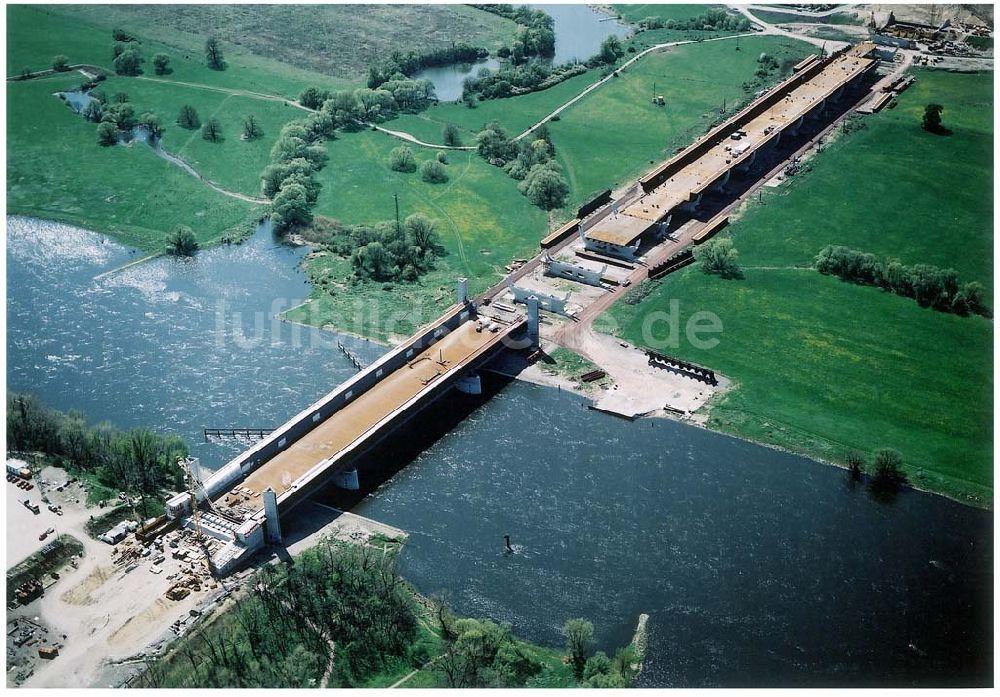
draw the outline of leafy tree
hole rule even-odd
[[[260,137],[263,133],[254,115],[253,114],[249,114],[244,121],[242,136],[244,140],[253,140]]]
[[[412,150],[407,146],[403,145],[395,148],[390,152],[389,160],[390,168],[394,171],[409,173],[415,172],[417,168],[414,156]]]
[[[120,42],[116,42],[112,48],[112,60],[117,58],[125,51],[129,48],[127,44]]]
[[[200,127],[200,120],[196,110],[193,106],[185,104],[181,106],[177,119],[177,124],[183,128],[190,130]]]
[[[130,48],[125,50],[113,60],[113,65],[114,69],[117,74],[125,76],[135,76],[141,74],[141,65],[142,59],[138,50]]]
[[[139,119],[139,125],[147,130],[151,141],[156,142],[161,138],[164,131],[164,128],[160,119],[155,113],[149,112],[144,112]]]
[[[213,142],[219,142],[223,139],[221,125],[217,118],[211,117],[206,121],[202,127],[202,136],[206,141]]]
[[[853,451],[847,455],[847,463],[850,476],[853,481],[859,481],[865,466],[864,458],[862,454],[856,451]]]
[[[117,92],[113,97],[113,101],[117,103],[122,104],[129,102],[129,95],[124,92]]]
[[[443,183],[448,180],[448,176],[443,165],[438,160],[428,160],[421,164],[420,169],[421,179],[425,182],[435,184]]]
[[[416,213],[406,217],[404,223],[404,227],[410,238],[413,245],[423,251],[431,251],[437,253],[443,251],[439,238],[435,230],[435,223],[422,214]]]
[[[303,158],[295,158],[285,162],[276,162],[265,168],[262,177],[262,187],[264,195],[268,197],[273,197],[285,182],[293,178],[305,187],[310,202],[314,202],[319,191],[319,183],[314,179],[315,167],[312,162]]]
[[[443,165],[448,163],[447,153],[442,150],[437,152],[436,156],[436,160]]]
[[[225,70],[226,65],[219,40],[216,37],[212,36],[206,40],[205,48],[206,60],[208,67],[214,70]]]
[[[600,674],[606,674],[611,671],[612,663],[610,658],[602,651],[598,651],[592,656],[587,659],[585,665],[584,670],[582,675],[584,680],[587,681],[594,676]]]
[[[520,191],[534,204],[546,210],[550,210],[561,207],[569,190],[567,182],[555,168],[555,162],[535,165],[529,171],[519,186]]]
[[[118,130],[127,132],[132,130],[138,123],[133,105],[126,103],[116,103],[105,108],[102,118],[103,121],[108,121],[114,124]]]
[[[578,678],[583,675],[587,657],[587,652],[593,639],[594,628],[591,622],[582,618],[575,618],[566,621],[562,629],[565,638],[570,661],[573,665]]]
[[[54,57],[52,61],[52,69],[58,72],[64,72],[69,70],[69,58],[65,55],[59,54]]]
[[[311,86],[304,89],[299,96],[299,103],[310,109],[320,109],[325,101],[331,97],[329,91],[313,86]]]
[[[926,105],[922,119],[922,125],[923,129],[933,133],[940,133],[943,131],[941,114],[942,114],[944,107],[939,104],[932,103]]]
[[[737,261],[738,253],[734,247],[731,237],[712,239],[700,249],[698,254],[700,258],[702,271],[707,274],[716,274],[728,279],[742,278],[742,271]]]
[[[443,141],[445,145],[452,146],[460,146],[461,144],[458,128],[452,123],[447,123],[443,129]]]
[[[83,111],[84,118],[92,122],[100,122],[103,115],[103,107],[100,101],[96,100],[90,101]]]
[[[32,72],[31,68],[27,66],[23,66],[21,71],[20,78],[22,80],[27,80],[31,78]]]
[[[871,486],[876,492],[893,493],[898,490],[899,486],[906,482],[906,477],[902,470],[902,456],[898,451],[891,449],[881,449],[876,454],[874,462],[874,470]]]
[[[117,42],[125,42],[125,43],[138,41],[136,37],[130,33],[120,28],[115,28],[112,32],[113,39]]]
[[[618,37],[614,35],[609,35],[601,44],[599,51],[596,57],[597,60],[603,64],[612,65],[624,55],[624,50]]]
[[[271,209],[271,220],[276,230],[282,232],[296,226],[309,224],[312,220],[311,208],[305,187],[297,182],[290,182],[282,186],[273,199]]]
[[[355,250],[351,258],[352,266],[359,277],[380,281],[393,279],[399,268],[394,265],[392,257],[381,241],[373,241]]]
[[[102,146],[111,146],[117,144],[118,140],[118,129],[113,122],[103,121],[98,124],[97,133],[98,144]]]
[[[172,71],[169,65],[170,59],[168,54],[158,53],[153,56],[152,60],[154,67],[154,71],[156,75],[164,75],[168,74]]]
[[[199,247],[195,234],[188,226],[178,226],[167,238],[168,245],[167,250],[169,254],[188,257],[193,256],[197,251]]]

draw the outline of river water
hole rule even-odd
[[[355,507],[356,511],[410,531],[400,570],[421,592],[445,594],[457,612],[509,622],[524,637],[558,646],[564,619],[585,616],[595,623],[597,647],[609,651],[629,640],[640,612],[650,614],[649,654],[640,683],[646,686],[911,685],[987,685],[992,681],[992,514],[919,492],[904,491],[891,504],[875,502],[862,487],[849,487],[844,471],[678,423],[659,420],[622,421],[584,408],[581,399],[551,389],[485,379],[490,399],[452,396],[441,399],[380,455],[382,468],[397,472]],[[189,439],[206,464],[216,467],[239,448],[200,442],[202,426],[274,426],[354,372],[328,334],[305,329],[296,343],[287,324],[272,326],[268,318],[308,292],[297,266],[304,252],[277,245],[265,229],[243,245],[206,250],[188,261],[163,257],[95,281],[94,276],[136,258],[130,250],[77,227],[8,217],[8,386],[32,391],[54,407],[84,409],[91,418],[169,430]],[[382,349],[355,339],[350,346],[369,361]],[[260,339],[251,346],[227,337],[235,327]],[[516,553],[503,554],[504,534],[510,534]],[[420,455],[397,450],[424,445]]]

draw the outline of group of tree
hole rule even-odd
[[[401,663],[418,668],[431,657],[426,642],[418,638],[415,601],[396,571],[396,553],[387,554],[381,546],[346,544],[327,538],[297,557],[294,564],[264,566],[245,586],[247,592],[234,596],[234,603],[220,618],[183,638],[167,657],[151,663],[138,681],[141,687],[295,688],[318,687],[330,661],[329,687],[361,687],[369,676]]]
[[[555,35],[553,18],[543,10],[533,9],[526,5],[494,4],[477,4],[472,6],[476,8],[511,20],[521,25],[511,46],[503,46],[498,51],[498,55],[503,58],[511,58],[515,63],[519,63],[532,56],[551,57],[555,52]]]
[[[553,67],[537,60],[525,64],[508,63],[495,70],[484,68],[480,70],[476,76],[467,77],[463,83],[463,100],[469,107],[474,107],[477,100],[496,99],[522,95],[532,92],[544,90],[572,77],[586,72],[587,66],[577,62],[570,62]]]
[[[526,139],[516,140],[509,138],[503,128],[493,121],[477,134],[477,151],[488,163],[502,168],[511,178],[520,181],[519,190],[535,205],[549,211],[562,206],[569,191],[569,187],[554,156],[554,146],[544,125],[535,131],[536,138],[530,141]]]
[[[70,65],[68,56],[61,54],[54,56],[52,63],[52,69],[57,72],[64,72],[69,70]]]
[[[199,247],[195,234],[188,226],[179,226],[167,238],[168,245],[167,250],[168,254],[176,256],[189,257],[194,255],[197,251]]]
[[[162,138],[165,129],[159,116],[153,112],[144,112],[137,116],[135,107],[131,104],[126,93],[117,93],[110,101],[102,90],[95,90],[90,93],[92,99],[83,112],[83,116],[89,121],[98,123],[97,134],[98,145],[111,146],[117,144],[123,134],[130,137],[136,127],[144,128],[152,144]]]
[[[291,229],[307,225],[312,221],[312,208],[316,203],[321,185],[315,175],[327,164],[328,156],[322,142],[334,138],[335,120],[327,107],[337,98],[328,99],[320,112],[310,115],[307,119],[290,122],[283,127],[270,153],[270,163],[262,173],[262,186],[265,195],[272,198],[271,219],[276,231],[282,233]]]
[[[960,283],[957,272],[952,269],[942,269],[926,264],[907,266],[897,261],[837,245],[831,245],[824,248],[816,258],[815,266],[821,273],[837,276],[843,280],[863,285],[875,286],[898,295],[913,298],[922,306],[963,315],[972,313],[989,316],[991,311],[984,305],[984,290],[981,284],[975,281]]]
[[[903,459],[901,454],[893,449],[883,448],[876,452],[872,465],[869,471],[870,476],[869,489],[878,496],[891,496],[898,492],[899,488],[907,482],[907,478],[903,470]],[[853,482],[859,482],[862,477],[862,473],[868,469],[864,456],[858,452],[853,452],[848,455],[847,461],[849,474]]]
[[[639,25],[640,30],[651,30],[660,29],[683,30],[744,32],[751,30],[751,24],[746,17],[720,9],[710,9],[703,13],[687,19],[667,19],[651,16],[640,20]]]
[[[170,61],[168,54],[158,53],[153,56],[152,62],[154,67],[154,71],[156,75],[165,75],[173,72],[169,65]]]
[[[465,63],[469,64],[478,62],[488,57],[489,53],[485,48],[471,46],[463,42],[457,42],[451,46],[419,52],[412,51],[406,52],[394,51],[385,59],[368,67],[367,87],[374,90],[393,79],[411,77],[417,72],[425,68]]]
[[[22,453],[39,452],[45,454],[55,464],[76,475],[84,475],[115,491],[124,491],[142,498],[159,496],[166,490],[175,490],[182,486],[182,473],[176,464],[177,458],[188,456],[188,447],[179,437],[159,435],[147,429],[120,430],[105,422],[92,426],[87,424],[84,414],[78,411],[64,413],[47,407],[31,394],[7,393],[7,442],[9,451]]]
[[[726,237],[711,240],[700,247],[696,252],[696,256],[701,263],[701,270],[707,274],[719,275],[723,278],[729,279],[742,278],[742,270],[738,263],[738,251],[734,248],[732,238]]]
[[[562,629],[565,638],[569,661],[574,669],[575,676],[582,686],[596,688],[625,688],[630,686],[636,674],[636,668],[641,659],[631,643],[617,650],[613,658],[609,658],[602,650],[588,657],[588,653],[593,640],[594,628],[591,622],[581,617],[567,620]]]
[[[378,88],[359,88],[353,91],[341,90],[332,92],[315,86],[308,87],[299,95],[299,103],[310,109],[318,110],[321,115],[314,125],[328,131],[330,136],[335,129],[355,126],[359,122],[381,122],[400,112],[416,112],[426,107],[435,99],[432,82],[425,80],[412,80],[398,73],[390,80],[381,84]]]

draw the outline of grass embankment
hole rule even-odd
[[[848,12],[837,12],[827,15],[818,16],[776,11],[752,9],[752,14],[760,20],[769,24],[819,24],[842,25],[863,25],[864,21],[853,14]]]
[[[449,610],[421,597],[395,573],[400,542],[374,538],[360,546],[327,539],[299,555],[293,564],[264,567],[236,598],[187,636],[179,639],[163,658],[150,664],[139,680],[141,687],[378,687],[517,686],[569,687],[577,684],[572,667],[565,664],[559,650],[535,646],[511,636],[509,628],[490,622],[456,618]]]
[[[699,351],[685,342],[664,351],[714,368],[736,381],[735,389],[712,408],[709,426],[834,462],[843,462],[852,449],[870,454],[883,446],[902,451],[908,476],[915,485],[987,506],[992,500],[992,322],[980,317],[961,317],[920,307],[911,299],[840,281],[807,268],[825,244],[841,244],[897,258],[905,264],[922,263],[955,268],[963,280],[977,280],[992,289],[992,76],[919,71],[917,83],[901,96],[897,108],[866,119],[867,129],[844,136],[812,161],[813,170],[770,192],[730,228],[746,277],[739,281],[703,275],[695,265],[668,278],[649,299],[636,306],[618,305],[610,311],[626,339],[643,344],[642,322],[652,310],[667,310],[671,299],[681,302],[681,328],[692,313],[706,309],[719,315],[725,328],[717,348]],[[929,102],[943,103],[950,136],[935,136],[920,129],[922,109]]]
[[[729,109],[748,96],[741,85],[752,78],[762,51],[772,55],[780,62],[796,62],[810,52],[811,47],[801,42],[775,37],[753,37],[741,41],[739,52],[734,41],[725,41],[685,45],[650,54],[563,112],[559,121],[550,123],[548,128],[571,189],[570,205],[579,204],[595,191],[621,184],[643,172],[705,131],[724,105]],[[655,83],[656,95],[664,95],[666,106],[657,106],[651,101]]]
[[[552,375],[561,376],[571,380],[577,388],[587,391],[593,390],[605,383],[604,378],[590,382],[584,382],[580,379],[584,374],[600,369],[597,365],[568,349],[561,347],[557,347],[546,356],[539,364],[541,370]]]
[[[408,52],[447,48],[460,41],[494,51],[502,45],[511,45],[519,27],[512,21],[465,5],[264,5],[252,6],[198,4],[194,5],[131,5],[76,7],[71,11],[72,15],[143,32],[154,25],[164,41],[201,55],[206,33],[210,31],[227,44],[237,42],[246,59],[271,62],[324,78],[324,86],[348,82],[357,86],[363,83],[368,66],[395,51]]]

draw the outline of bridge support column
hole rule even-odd
[[[456,389],[464,394],[477,395],[482,394],[481,379],[477,372],[473,371],[468,374],[460,378],[455,385]]]
[[[751,155],[748,160],[736,168],[738,173],[745,173],[749,171],[753,165],[757,157],[758,151],[755,150]]]
[[[540,340],[539,327],[539,299],[533,295],[526,298],[527,316],[527,336],[530,342],[530,348],[533,350],[538,348]]]
[[[352,491],[356,491],[360,489],[359,479],[357,469],[353,469],[338,471],[334,476],[334,484],[339,488]]]
[[[262,492],[265,516],[265,530],[266,538],[269,543],[281,543],[282,537],[276,499],[276,492],[269,487]]]
[[[825,110],[827,101],[828,100],[824,99],[809,112],[809,117],[813,119],[817,119],[821,118]]]
[[[456,304],[463,305],[468,302],[468,282],[466,278],[458,278],[456,284]]]
[[[719,180],[712,184],[711,190],[720,192],[724,192],[726,185],[730,178],[732,171],[731,169],[726,171],[726,172]]]
[[[794,124],[785,129],[788,134],[793,137],[797,135],[800,128],[803,122],[804,117],[800,117]]]

